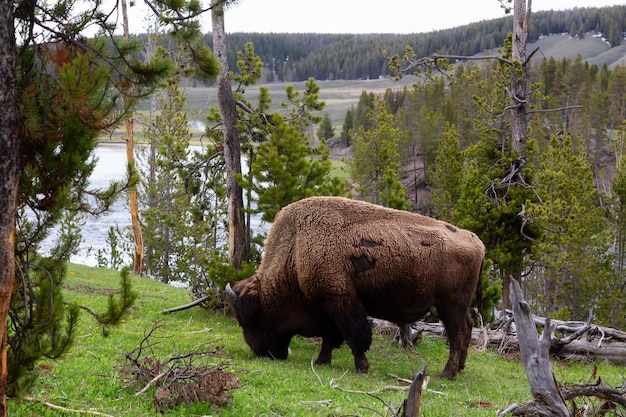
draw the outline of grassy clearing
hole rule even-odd
[[[472,347],[466,369],[452,381],[438,379],[436,375],[443,369],[447,355],[447,348],[444,342],[426,337],[411,353],[399,348],[385,335],[376,334],[369,356],[372,367],[368,376],[358,375],[354,372],[351,354],[346,346],[336,351],[332,366],[311,366],[311,361],[318,354],[318,346],[312,341],[298,337],[291,343],[292,353],[287,361],[278,362],[254,357],[244,342],[236,322],[230,317],[196,308],[164,316],[160,310],[189,302],[186,290],[168,286],[145,278],[134,277],[134,287],[140,294],[135,308],[122,324],[105,339],[90,316],[83,313],[77,340],[70,353],[62,360],[42,362],[44,372],[31,396],[37,399],[68,408],[95,411],[119,417],[152,416],[156,414],[153,402],[155,388],[138,398],[133,396],[138,389],[124,388],[114,368],[124,364],[124,354],[135,348],[156,322],[163,325],[154,338],[153,355],[158,358],[222,345],[226,354],[222,357],[212,360],[235,372],[242,382],[242,388],[231,391],[232,403],[218,410],[204,403],[177,407],[164,414],[168,416],[370,416],[391,415],[385,404],[396,410],[405,398],[406,392],[385,391],[373,396],[339,390],[370,391],[398,383],[386,374],[390,373],[407,378],[425,365],[430,379],[429,390],[424,393],[421,416],[493,416],[495,411],[511,404],[529,401],[529,391],[523,367],[515,358],[504,360],[493,352],[478,352]],[[108,293],[118,287],[119,274],[110,270],[71,265],[65,296],[68,300],[75,301],[99,311],[104,309]],[[38,403],[10,401],[9,410],[11,416],[53,416],[74,415],[49,409]],[[555,364],[555,372],[559,380],[565,382],[586,382],[592,371],[591,366],[579,364]],[[598,374],[614,387],[621,384],[623,368],[599,364]]]

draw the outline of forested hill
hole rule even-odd
[[[389,72],[382,52],[402,54],[409,44],[420,57],[434,54],[471,55],[502,46],[504,38],[512,29],[512,16],[496,19],[483,21],[451,29],[425,33],[396,35],[390,34],[366,34],[352,35],[348,34],[274,33],[233,33],[227,35],[231,68],[236,69],[236,52],[243,51],[246,41],[254,44],[256,54],[260,56],[268,69],[266,82],[277,81],[295,82],[312,77],[318,80],[353,79],[372,79],[388,76]],[[594,34],[601,34],[594,44],[593,51],[588,51],[584,59],[603,54],[602,63],[612,64],[623,58],[623,54],[614,49],[621,45],[626,27],[626,5],[598,8],[577,8],[565,11],[541,11],[532,14],[529,32],[529,42],[535,42],[548,35],[555,34],[565,34],[578,39],[589,38]],[[568,52],[560,46],[553,50],[563,56],[573,58],[579,53],[579,47],[573,45]],[[204,40],[212,46],[211,35],[207,33]],[[605,53],[611,49],[618,53]]]

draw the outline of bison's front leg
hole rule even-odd
[[[324,304],[328,316],[333,318],[334,321],[350,348],[354,357],[355,368],[358,373],[367,373],[370,365],[364,353],[371,347],[372,338],[371,329],[365,308],[359,300],[351,297],[335,297]]]
[[[340,331],[331,323],[329,323],[328,326],[333,327],[333,331],[330,332],[322,336],[322,343],[321,350],[315,363],[318,364],[325,364],[330,365],[332,360],[332,353],[333,349],[338,348],[343,344],[344,340],[342,335]]]

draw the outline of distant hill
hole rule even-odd
[[[535,57],[535,59],[543,57],[553,57],[558,60],[565,58],[574,60],[579,54],[583,60],[601,67],[605,62],[610,68],[620,65],[626,64],[626,42],[614,47],[610,47],[605,39],[598,34],[594,33],[588,33],[581,39],[572,37],[568,34],[558,34],[545,36],[527,46],[527,53],[529,53],[538,47],[540,48]]]
[[[328,80],[366,80],[384,78],[390,75],[383,52],[403,54],[406,46],[410,45],[419,57],[437,54],[462,55],[469,56],[502,47],[505,37],[512,31],[512,16],[482,21],[451,29],[415,34],[326,34],[300,33],[227,33],[229,64],[232,69],[236,68],[237,51],[244,51],[247,41],[254,44],[256,54],[261,57],[266,69],[266,81],[298,82],[312,77],[319,81]],[[624,62],[626,47],[622,42],[626,27],[626,5],[597,8],[578,8],[562,11],[543,11],[532,13],[529,30],[529,53],[534,44],[542,47],[539,56],[574,59],[579,53],[588,63],[614,66]],[[204,40],[207,44],[212,45],[211,33],[207,33]]]

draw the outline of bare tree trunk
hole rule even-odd
[[[526,142],[528,128],[527,115],[527,83],[528,77],[526,65],[526,46],[531,7],[532,0],[528,0],[528,8],[525,0],[514,0],[514,8],[512,50],[512,60],[514,64],[511,75],[512,113],[512,119],[511,123],[512,133],[512,150],[518,154],[518,156],[523,156]]]
[[[15,273],[14,244],[15,236],[17,196],[20,172],[19,167],[19,149],[21,137],[21,119],[18,106],[17,63],[16,43],[13,12],[14,2],[3,0],[0,4],[0,69],[0,131],[0,202],[1,206],[0,211],[0,417],[8,416],[7,403],[7,381],[8,377],[7,356],[7,321]]]
[[[223,1],[214,0],[212,10],[212,24],[213,46],[214,52],[221,64],[221,71],[217,80],[218,98],[219,106],[222,117],[224,140],[224,155],[226,168],[229,228],[229,261],[236,269],[240,268],[248,253],[249,247],[246,234],[245,220],[243,208],[243,191],[236,178],[237,175],[242,173],[241,162],[241,154],[237,124],[236,102],[232,92],[231,81],[228,74],[229,70],[227,59]]]
[[[530,307],[524,299],[521,288],[517,280],[510,278],[511,284],[510,289],[514,315],[522,358],[529,383],[533,401],[524,412],[517,415],[530,415],[556,417],[570,417],[570,413],[558,389],[551,366],[549,352],[551,341],[551,333],[550,320],[546,319],[545,329],[540,340],[532,317]]]
[[[135,186],[129,188],[129,203],[134,240],[133,272],[137,275],[142,275],[143,269],[143,263],[144,249],[141,225],[139,215],[137,190]],[[132,172],[136,172],[135,168],[134,151],[133,120],[132,116],[126,119],[125,127],[126,129],[126,147],[128,164]],[[129,28],[127,8],[127,4],[126,0],[121,0],[122,7],[124,34],[124,40],[129,41]]]

